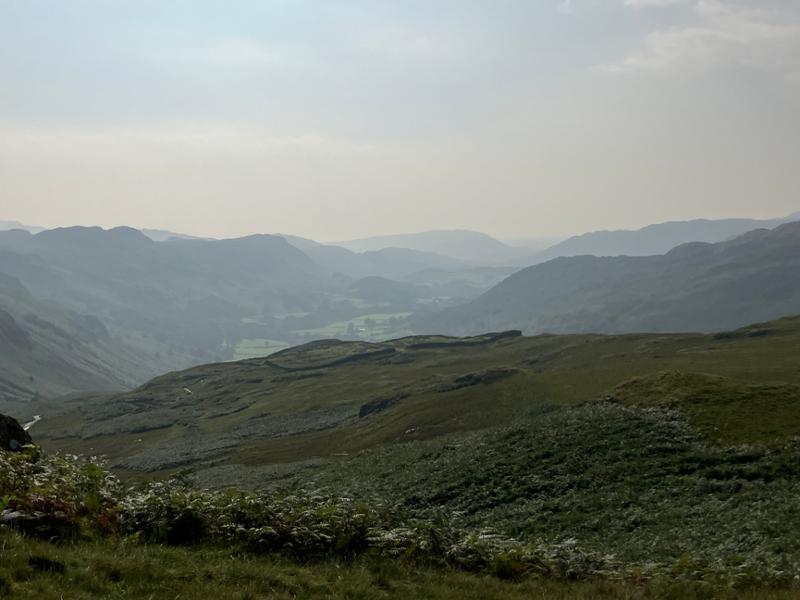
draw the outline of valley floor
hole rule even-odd
[[[354,563],[325,562],[302,565],[274,558],[243,555],[222,549],[165,547],[128,541],[87,542],[57,546],[24,538],[12,533],[0,531],[0,598],[28,598],[66,600],[132,598],[147,598],[152,600],[201,599],[255,600],[260,599],[341,599],[364,600],[425,598],[429,600],[550,599],[668,599],[673,600],[707,598],[764,600],[797,598],[797,592],[762,589],[739,590],[714,588],[702,583],[659,579],[645,584],[600,582],[594,583],[561,582],[530,578],[517,583],[450,570],[413,567],[400,561],[362,559]]]

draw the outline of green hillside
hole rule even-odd
[[[162,376],[133,391],[115,396],[74,400],[63,405],[64,416],[46,419],[37,426],[45,446],[77,452],[107,454],[115,466],[126,471],[155,474],[188,467],[201,471],[212,465],[261,465],[327,457],[390,443],[426,439],[506,424],[542,406],[572,404],[619,394],[621,402],[678,407],[695,427],[727,442],[755,441],[771,436],[800,434],[792,414],[800,376],[796,366],[800,342],[800,319],[789,318],[724,334],[638,334],[618,336],[585,335],[525,337],[512,333],[464,339],[430,336],[412,337],[381,343],[322,341],[278,352],[266,358],[201,366]],[[658,377],[654,380],[630,380],[665,372],[698,373],[697,377]],[[693,386],[705,395],[687,396],[686,386]],[[756,391],[769,388],[772,406]],[[763,420],[753,421],[760,410],[763,405]],[[676,388],[665,396],[664,386]]]
[[[797,498],[800,493],[800,318],[795,316],[719,334],[522,336],[513,331],[470,338],[418,336],[383,343],[318,341],[258,359],[208,365],[164,375],[129,393],[70,399],[35,427],[36,439],[49,451],[107,455],[112,469],[129,481],[157,481],[146,487],[126,491],[91,467],[51,457],[31,468],[41,471],[29,489],[13,483],[12,506],[36,506],[49,484],[57,487],[61,502],[101,486],[100,497],[76,506],[76,517],[100,509],[94,520],[107,528],[111,516],[139,542],[174,544],[187,534],[206,541],[203,548],[157,550],[174,573],[184,573],[180,586],[162,583],[170,591],[192,590],[198,579],[186,578],[186,565],[202,553],[221,594],[231,574],[216,547],[238,547],[254,594],[283,593],[253,573],[263,569],[293,587],[299,577],[310,577],[320,587],[291,589],[303,594],[349,594],[367,598],[419,593],[419,577],[430,586],[473,586],[486,597],[510,597],[522,591],[544,597],[623,597],[627,598],[770,597],[765,588],[790,592],[800,569],[800,534]],[[6,576],[14,590],[47,590],[50,584],[108,590],[125,580],[130,589],[149,589],[138,574],[155,551],[126,547],[107,568],[119,574],[110,580],[78,578],[81,565],[97,563],[116,538],[81,547],[73,559],[13,537],[6,540],[17,557],[44,555],[67,565],[70,576]],[[325,577],[341,559],[348,564],[335,588]],[[312,557],[324,560],[305,573],[291,561]],[[488,576],[523,580],[509,589]],[[388,569],[386,558],[402,556],[401,567]],[[179,474],[185,483],[162,483],[163,478]],[[387,578],[391,588],[371,588]]]

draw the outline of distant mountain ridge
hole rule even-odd
[[[717,331],[800,312],[800,222],[778,226],[775,230],[759,229],[728,241],[715,244],[696,242],[679,246],[664,255],[637,257],[600,257],[588,256],[564,257],[523,269],[466,305],[449,309],[435,315],[422,317],[414,324],[417,331],[457,334],[515,328],[530,333],[571,333],[590,332],[607,333],[640,332]]]
[[[26,225],[18,221],[0,220],[0,231],[20,230],[27,231],[31,233],[38,233],[45,230],[45,228],[38,226]]]
[[[440,254],[407,248],[387,247],[374,250],[356,251],[335,245],[322,244],[306,238],[281,234],[289,243],[303,252],[321,267],[332,274],[342,274],[357,279],[372,276],[394,279],[400,279],[427,269],[459,270],[471,267],[468,262]]]
[[[509,246],[484,233],[467,230],[433,230],[425,232],[379,236],[333,243],[355,252],[375,251],[387,248],[402,248],[441,255],[482,265],[487,264],[499,264],[507,262],[523,253],[520,249]]]
[[[34,298],[51,300],[64,310],[94,315],[128,337],[148,339],[154,353],[170,347],[173,358],[160,360],[163,365],[182,366],[219,358],[226,339],[247,335],[248,326],[240,319],[265,311],[278,312],[297,307],[319,287],[323,272],[311,259],[278,236],[254,236],[230,240],[173,239],[156,243],[133,228],[104,229],[76,227],[50,230],[34,235],[14,231],[0,233],[0,272],[18,280]],[[145,377],[158,371],[148,371]]]
[[[762,229],[717,245],[690,242],[663,255],[607,259],[588,256],[561,258],[514,274],[514,266],[484,266],[492,260],[473,261],[479,251],[516,250],[475,232],[433,232],[409,236],[406,242],[446,250],[447,254],[418,249],[390,247],[359,252],[290,235],[257,235],[223,240],[178,237],[166,231],[147,234],[132,228],[68,227],[33,234],[21,228],[0,232],[0,399],[52,396],[78,391],[128,387],[158,373],[206,362],[265,355],[279,348],[323,338],[376,341],[414,333],[478,334],[488,330],[521,329],[526,331],[585,332],[717,330],[800,311],[796,301],[797,277],[792,260],[797,251],[785,226],[770,232]],[[751,222],[737,219],[657,225],[623,235],[626,240],[644,236],[650,244],[662,243],[677,231],[688,237],[723,236]],[[472,254],[455,257],[462,245],[473,243]],[[391,236],[369,243],[403,242]],[[575,239],[596,240],[595,233]]]
[[[449,257],[407,249],[388,249],[359,253],[292,237],[293,244],[282,236],[260,235],[218,240],[169,236],[158,242],[134,228],[67,227],[32,233],[19,229],[0,231],[0,283],[5,282],[0,302],[6,338],[0,339],[0,400],[23,399],[97,389],[118,389],[137,384],[163,371],[241,355],[238,346],[272,348],[332,335],[324,327],[344,323],[335,331],[374,337],[387,327],[403,328],[402,319],[420,307],[455,301],[436,297],[437,292],[473,297],[507,274],[458,275],[468,264]],[[431,270],[442,273],[430,283],[416,284],[404,279]],[[370,327],[348,326],[349,320],[369,318]],[[97,324],[102,335],[88,336],[86,323]],[[436,288],[435,279],[448,279],[447,289]],[[36,340],[35,345],[15,346],[21,340]]]
[[[154,241],[160,242],[175,239],[209,239],[207,238],[202,238],[195,236],[175,232],[167,230],[155,229],[149,229],[145,228],[140,230],[143,234]]]
[[[786,217],[765,220],[749,219],[699,219],[687,221],[674,221],[650,225],[637,230],[594,231],[571,237],[542,251],[530,258],[536,263],[545,262],[554,258],[584,255],[601,256],[645,256],[663,254],[680,245],[691,242],[703,242],[714,243],[723,241],[755,229],[764,228],[770,229],[786,223],[800,220],[800,212]]]
[[[313,253],[322,263],[357,270],[356,277],[387,274],[363,270],[364,266],[354,267],[355,260],[341,251],[346,250],[355,255],[389,249],[402,249],[454,259],[472,266],[528,266],[563,256],[591,255],[596,256],[642,256],[662,254],[681,244],[697,241],[713,243],[725,240],[757,228],[771,228],[800,219],[799,212],[782,218],[765,219],[730,218],[726,219],[699,219],[652,224],[636,230],[616,230],[592,231],[570,237],[532,254],[528,247],[533,239],[521,239],[518,245],[505,243],[479,231],[465,230],[433,230],[420,232],[367,237],[342,242],[324,243],[301,236],[279,233],[273,235],[286,239],[293,246],[307,253]],[[158,242],[181,240],[211,240],[168,230],[143,228],[139,230],[147,237]],[[0,221],[0,232],[16,230],[38,233],[47,230],[42,227],[25,225],[18,221]],[[428,264],[427,268],[441,268],[436,264]],[[535,239],[537,247],[543,240]]]

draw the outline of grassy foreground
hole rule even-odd
[[[329,342],[308,345],[265,359],[204,367],[163,377],[129,394],[94,403],[60,419],[61,427],[83,426],[81,437],[45,437],[45,449],[83,453],[111,450],[112,473],[94,460],[37,451],[0,456],[0,510],[45,517],[32,533],[40,540],[61,540],[55,545],[0,529],[0,598],[565,598],[800,598],[800,370],[800,317],[712,336],[507,336],[465,340],[412,338],[385,345]],[[131,487],[133,477],[118,479],[120,461],[152,481]],[[183,465],[192,469],[173,480],[165,478]]]
[[[645,599],[696,599],[700,598],[783,599],[796,598],[796,592],[775,590],[728,590],[697,582],[657,580],[641,584],[630,582],[562,582],[532,578],[516,583],[451,570],[413,566],[400,561],[364,558],[352,563],[334,561],[300,564],[279,558],[254,556],[224,549],[200,548],[179,548],[128,541],[106,540],[59,545],[28,539],[11,532],[0,530],[0,597],[77,600],[93,598],[145,598],[153,600],[198,599],[335,599],[372,600],[397,598],[454,599]]]

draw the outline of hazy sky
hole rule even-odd
[[[159,227],[208,236],[282,231],[326,240],[436,228],[473,228],[501,236],[546,236],[692,217],[777,216],[800,210],[800,1],[791,0],[0,0],[0,218],[44,225],[87,224]]]

